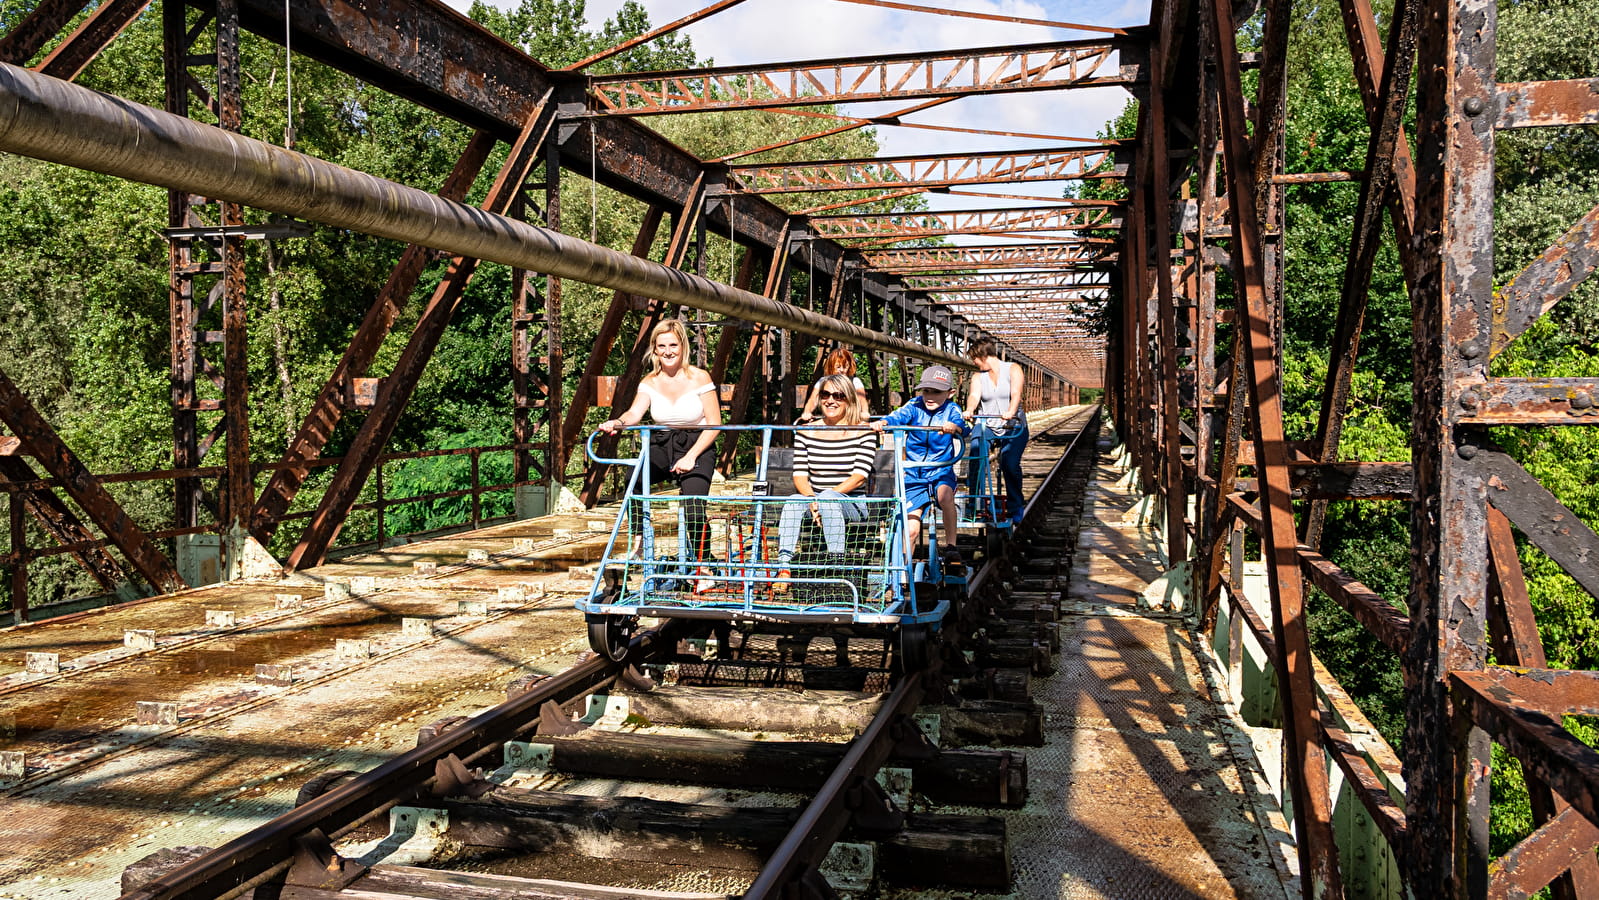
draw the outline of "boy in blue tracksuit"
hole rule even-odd
[[[953,462],[958,458],[952,435],[969,436],[971,431],[958,405],[952,401],[954,380],[949,368],[935,365],[925,368],[916,388],[918,397],[881,419],[873,421],[870,427],[879,432],[890,426],[933,427],[938,431],[911,431],[902,433],[906,462]],[[960,563],[960,554],[956,546],[958,524],[955,505],[956,474],[953,464],[946,467],[926,467],[906,468],[905,481],[909,544],[913,549],[920,534],[921,519],[927,507],[936,502],[942,513],[944,540],[941,552],[946,561]]]

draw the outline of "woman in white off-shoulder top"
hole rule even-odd
[[[651,432],[650,470],[647,474],[652,484],[672,479],[685,499],[708,496],[715,459],[712,449],[717,433],[709,429],[722,424],[718,390],[707,372],[687,362],[688,343],[686,326],[680,319],[665,319],[650,332],[649,372],[641,381],[637,397],[624,413],[599,425],[599,430],[609,434],[640,423],[647,412],[655,424],[677,427]],[[684,521],[687,528],[692,560],[708,560],[710,535],[704,500],[683,500]],[[642,532],[642,510],[635,505],[630,527],[635,534]],[[704,590],[711,585],[706,581],[695,588]]]

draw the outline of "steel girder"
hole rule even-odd
[[[731,166],[730,172],[739,193],[759,194],[917,187],[928,188],[964,185],[1080,180],[1092,177],[1114,177],[1126,174],[1125,164],[1116,165],[1117,148],[1109,146],[1082,146],[1023,151],[927,155],[835,160],[819,160]]]
[[[1110,205],[1089,205],[1062,205],[1033,209],[993,209],[924,213],[891,213],[876,215],[833,215],[812,217],[813,226],[819,235],[836,239],[880,239],[909,240],[918,238],[964,234],[990,236],[1034,232],[1069,232],[1117,229],[1123,222]]]
[[[1077,41],[991,47],[934,54],[918,53],[816,60],[774,65],[735,66],[589,77],[587,84],[592,112],[609,116],[631,116],[962,96],[1096,86],[1133,86],[1141,80],[1142,68],[1134,59],[1139,42],[1119,38],[1101,41]]]
[[[1306,895],[1338,896],[1349,873],[1333,833],[1326,773],[1334,765],[1393,854],[1411,893],[1454,897],[1527,896],[1548,885],[1561,900],[1599,892],[1599,756],[1562,727],[1562,717],[1599,711],[1595,674],[1548,669],[1511,525],[1591,593],[1599,590],[1599,535],[1489,439],[1489,427],[1589,425],[1599,422],[1598,380],[1496,378],[1488,361],[1599,268],[1599,210],[1582,217],[1520,275],[1495,286],[1493,150],[1498,129],[1586,123],[1599,118],[1595,79],[1503,85],[1495,80],[1494,5],[1490,0],[1421,0],[1396,6],[1384,54],[1375,18],[1365,0],[1342,3],[1354,70],[1371,129],[1364,169],[1348,180],[1358,195],[1316,440],[1290,443],[1283,433],[1280,374],[1282,270],[1270,237],[1281,226],[1286,83],[1287,3],[1267,0],[1253,117],[1246,114],[1232,3],[1210,0],[1193,9],[1176,2],[1157,4],[1150,74],[1123,247],[1118,329],[1106,357],[1115,418],[1147,483],[1167,499],[1167,538],[1191,531],[1197,539],[1190,558],[1208,630],[1224,605],[1234,621],[1254,615],[1238,592],[1244,530],[1259,535],[1272,596],[1269,620],[1249,619],[1282,684],[1289,777]],[[1412,303],[1414,385],[1411,458],[1407,463],[1342,463],[1337,451],[1359,347],[1372,260],[1386,217],[1392,226]],[[1324,715],[1360,720],[1359,712],[1317,679],[1305,633],[1303,600],[1307,580],[1397,654],[1408,696],[1403,762],[1369,735],[1360,748]],[[1313,550],[1325,501],[1389,498],[1410,504],[1410,593],[1402,610]],[[1527,774],[1533,833],[1497,860],[1488,845],[1490,741],[1515,754]],[[1401,126],[1410,95],[1419,97],[1415,156]],[[1231,267],[1234,292],[1218,296],[1215,267]],[[1231,325],[1233,345],[1217,347],[1218,326]],[[1295,529],[1296,500],[1307,521],[1303,544]],[[1168,208],[1192,202],[1192,213],[1174,218]],[[1402,779],[1406,795],[1397,804],[1389,790]]]

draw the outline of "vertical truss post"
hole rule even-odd
[[[545,421],[548,445],[545,461],[551,498],[558,498],[560,486],[565,477],[565,464],[571,449],[564,441],[565,391],[564,327],[563,320],[563,283],[559,277],[549,277],[545,311],[545,348],[547,359],[545,374],[546,412]],[[561,219],[560,170],[559,159],[552,153],[546,156],[546,204],[545,213],[548,227],[558,231]]]
[[[619,335],[634,295],[615,290],[596,338],[596,345],[586,359],[584,368],[575,387],[570,406],[562,428],[562,445],[567,448],[576,448],[588,413],[597,395],[598,380]],[[646,258],[656,238],[664,212],[658,207],[652,206],[646,209],[631,251],[633,257]],[[560,465],[552,467],[565,478],[565,461]]]
[[[1291,23],[1292,0],[1267,0],[1263,28],[1258,96],[1253,111],[1255,118],[1252,146],[1253,177],[1257,211],[1261,215],[1263,241],[1261,254],[1263,277],[1272,314],[1272,335],[1279,371],[1282,367],[1284,302],[1283,233],[1286,216],[1286,187],[1272,179],[1284,169],[1288,46]]]
[[[812,341],[808,335],[797,335],[785,328],[781,333],[781,368],[778,393],[780,398],[778,424],[787,424],[794,419],[797,410],[796,397],[798,386],[798,371],[807,350]],[[814,261],[814,247],[808,241],[805,245],[806,255],[806,290],[803,305],[808,311],[814,309],[815,281],[817,274]],[[791,435],[783,434],[782,439],[790,439]]]
[[[706,215],[697,216],[695,231],[694,248],[694,270],[699,277],[706,277],[709,270]],[[706,325],[709,321],[707,312],[697,309],[695,317],[696,326],[692,330],[692,335],[696,364],[708,371],[709,363],[706,336]]]
[[[249,449],[248,330],[245,273],[245,240],[242,235],[225,232],[221,240],[223,343],[223,419],[226,443],[226,475],[222,498],[223,524],[230,573],[236,574],[242,542],[246,539],[245,526],[254,503],[254,483]],[[242,127],[238,0],[216,0],[216,38],[217,114],[220,127],[237,133]],[[220,221],[225,230],[245,225],[243,206],[225,201],[220,205]]]
[[[1239,268],[1247,344],[1238,348],[1249,353],[1248,372],[1254,400],[1252,420],[1263,522],[1262,537],[1269,573],[1280,681],[1285,685],[1285,753],[1292,796],[1304,895],[1342,897],[1332,825],[1325,756],[1320,741],[1320,717],[1307,632],[1288,470],[1289,450],[1283,428],[1281,390],[1263,258],[1262,223],[1255,201],[1233,10],[1230,0],[1209,0],[1205,7],[1215,44],[1232,229],[1234,263]]]
[[[1414,333],[1412,438],[1413,498],[1410,504],[1412,541],[1409,606],[1413,633],[1403,658],[1408,706],[1403,754],[1408,848],[1404,856],[1409,884],[1438,886],[1445,894],[1464,897],[1485,882],[1488,849],[1484,830],[1461,831],[1461,822],[1488,816],[1486,781],[1469,783],[1459,766],[1487,769],[1489,748],[1486,735],[1474,728],[1453,747],[1447,672],[1484,668],[1487,594],[1486,483],[1471,463],[1486,435],[1460,420],[1475,410],[1476,387],[1486,381],[1493,312],[1494,132],[1497,86],[1494,60],[1496,5],[1492,0],[1426,0],[1419,49],[1423,65],[1418,85],[1418,184],[1427,186],[1417,198],[1418,277],[1411,293]]]
[[[1168,563],[1174,566],[1186,558],[1185,514],[1187,502],[1183,471],[1179,423],[1180,401],[1177,374],[1177,317],[1173,293],[1170,189],[1171,170],[1165,118],[1164,55],[1158,46],[1152,54],[1153,74],[1149,91],[1148,141],[1145,146],[1150,159],[1151,178],[1147,195],[1159,316],[1160,376],[1159,400],[1161,437],[1160,444],[1166,520],[1166,548]]]
[[[1130,304],[1131,340],[1128,359],[1131,390],[1129,437],[1133,462],[1139,473],[1141,487],[1147,494],[1154,490],[1151,470],[1154,454],[1153,387],[1150,382],[1150,354],[1149,289],[1151,277],[1146,228],[1147,192],[1152,181],[1149,153],[1141,153],[1139,163],[1140,177],[1135,181],[1127,211],[1128,270],[1131,280],[1128,300]]]
[[[1196,370],[1196,470],[1203,488],[1201,492],[1199,546],[1196,556],[1195,583],[1200,598],[1202,630],[1207,634],[1214,627],[1221,588],[1220,574],[1231,518],[1225,514],[1223,499],[1231,492],[1237,476],[1237,456],[1243,417],[1239,344],[1235,339],[1226,376],[1218,372],[1215,360],[1218,322],[1215,265],[1209,257],[1207,230],[1218,214],[1217,179],[1218,109],[1214,66],[1208,60],[1200,64],[1198,115],[1198,200],[1190,248],[1197,301]],[[1217,422],[1216,397],[1223,376],[1229,385],[1228,406],[1221,414],[1221,454],[1218,460],[1213,455]],[[1200,18],[1200,46],[1212,46],[1206,19]],[[1240,325],[1235,318],[1235,336]]]
[[[539,356],[539,350],[548,344],[550,298],[541,295],[536,286],[537,273],[513,268],[511,272],[511,334],[512,438],[517,447],[513,452],[513,480],[517,490],[544,474],[533,452],[533,445],[538,429],[539,410],[549,413],[551,405],[550,355]],[[554,443],[559,441],[559,430],[550,428],[542,445],[545,462],[555,459]],[[519,218],[525,217],[527,205],[526,197],[518,197],[510,213]],[[534,515],[519,504],[516,511],[519,517]],[[549,276],[546,283],[558,289],[558,279]],[[550,212],[547,208],[544,213],[547,224]]]
[[[184,229],[218,228],[217,235],[199,239],[190,231],[169,237],[170,377],[174,435],[174,466],[180,470],[198,466],[219,438],[224,439],[224,471],[217,498],[227,577],[243,575],[255,494],[250,452],[247,303],[245,273],[244,209],[238,203],[216,202],[212,222],[197,210],[211,202],[185,193],[169,192],[169,227]],[[219,128],[238,133],[243,125],[237,0],[223,0],[190,27],[182,4],[163,10],[164,55],[167,111],[188,116],[192,93],[215,115]],[[198,525],[205,493],[198,477],[180,476],[175,479],[175,519],[180,528]],[[209,55],[193,55],[192,48],[206,24],[214,22],[214,48]],[[219,409],[222,417],[203,440],[199,434],[199,412]],[[202,373],[221,392],[220,402],[200,399],[196,381]],[[194,66],[215,68],[214,95],[192,74]],[[202,352],[204,345],[221,342],[221,370]],[[221,330],[208,330],[201,321],[220,305]],[[197,279],[217,279],[198,304]],[[197,240],[211,246],[205,261],[195,253]]]
[[[537,275],[520,269],[513,270],[512,374],[513,378],[513,440],[520,445],[532,444],[537,431],[536,410],[542,409],[546,437],[543,470],[552,503],[558,496],[564,473],[565,446],[562,440],[563,356],[561,341],[562,279],[548,275],[541,308],[535,309],[529,301],[539,297],[532,284]],[[552,141],[545,148],[545,201],[542,213],[545,226],[559,232],[561,220],[559,155]],[[533,480],[540,467],[529,446],[520,446],[514,453],[513,479],[519,486]],[[525,198],[517,206],[526,209]],[[542,347],[542,359],[534,360]]]
[[[650,298],[623,372],[618,380],[613,396],[612,411],[625,410],[631,405],[645,372],[645,361],[651,332],[668,314],[669,304]],[[695,234],[705,198],[705,178],[703,172],[691,188],[689,197],[674,221],[673,233],[663,263],[674,268],[682,266]],[[590,508],[598,502],[604,478],[610,466],[596,463],[587,468],[581,493],[582,502]],[[616,435],[603,436],[598,443],[601,455],[612,456],[620,438]]]
[[[195,265],[194,242],[191,238],[174,238],[169,241],[170,386],[173,433],[173,467],[184,471],[199,465],[198,420],[198,399],[195,381],[198,369],[198,348],[195,341],[194,277],[202,267]],[[188,56],[192,41],[186,19],[187,5],[179,3],[162,4],[166,111],[186,117],[189,113],[189,88]],[[176,525],[181,528],[193,527],[199,519],[201,488],[198,477],[183,475],[174,479]],[[168,191],[168,226],[174,229],[195,226],[189,193]]]
[[[424,371],[452,319],[480,262],[476,258],[455,257],[420,317],[412,335],[389,376],[382,378],[372,412],[364,421],[286,566],[298,570],[321,564],[380,457]],[[543,143],[554,119],[548,95],[534,107],[500,171],[482,207],[492,213],[503,214],[521,192],[523,183],[542,154]]]
[[[882,354],[876,351],[868,351],[867,356],[868,388],[871,399],[870,404],[873,409],[889,409],[889,398],[886,383],[882,376],[881,368],[883,363]],[[875,304],[867,304],[863,325],[877,331],[880,327],[878,319],[882,308]]]

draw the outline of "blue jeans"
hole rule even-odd
[[[803,524],[810,515],[810,504],[816,500],[825,543],[829,554],[838,555],[846,551],[845,523],[864,519],[865,511],[850,496],[827,488],[813,498],[800,495],[788,498],[784,502],[779,525],[779,561],[786,564],[791,561],[797,549]]]
[[[1024,416],[1018,415],[1019,427],[1001,436],[996,435],[993,430],[981,422],[974,426],[974,441],[980,435],[985,436],[999,448],[999,476],[996,482],[1002,481],[1005,506],[1003,514],[1013,521],[1019,521],[1025,508],[1025,497],[1023,491],[1021,461],[1029,436],[1029,431]],[[975,493],[980,486],[976,484],[978,463],[975,459],[968,464],[968,487]]]

